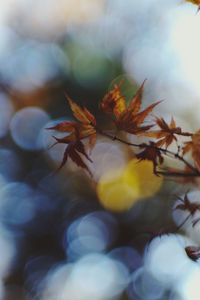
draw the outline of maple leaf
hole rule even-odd
[[[145,144],[145,143],[140,145],[140,148],[143,148],[144,150],[136,155],[136,156],[140,161],[143,160],[148,160],[152,161],[153,165],[153,169],[155,174],[156,174],[156,166],[157,168],[158,164],[162,164],[164,160],[160,151],[156,146],[157,145],[153,142],[150,142],[150,144]]]
[[[200,130],[199,130],[191,136],[191,141],[185,142],[185,145],[182,150],[183,151],[183,155],[189,152],[191,152],[192,156],[193,159],[195,164],[196,164],[199,169],[200,167]]]
[[[185,194],[183,199],[180,197],[178,197],[178,200],[182,202],[181,203],[177,204],[174,209],[178,209],[184,211],[189,211],[192,216],[194,215],[197,210],[200,210],[200,205],[197,203],[193,202],[192,203],[188,197],[187,193]]]
[[[114,115],[117,119],[119,115],[126,109],[126,105],[125,98],[122,94],[120,88],[120,83],[119,85],[115,84],[112,90],[107,93],[102,100],[100,104],[100,107],[103,112],[110,114],[114,114]]]
[[[55,144],[61,143],[68,144],[64,152],[62,161],[60,165],[57,170],[58,171],[64,166],[68,159],[68,157],[78,166],[84,169],[92,176],[92,174],[90,170],[83,160],[81,156],[81,155],[85,157],[88,161],[93,162],[87,154],[85,150],[84,144],[79,140],[75,141],[70,141],[70,138],[66,137],[62,138],[58,138],[54,137],[56,139],[56,143]]]
[[[142,134],[148,130],[155,125],[145,125],[143,124],[147,116],[151,113],[154,108],[160,101],[152,104],[142,111],[140,111],[142,102],[142,97],[144,85],[145,81],[144,81],[127,107],[125,99],[121,92],[119,85],[115,85],[113,89],[108,93],[104,97],[100,105],[102,111],[109,114],[113,114],[116,127],[120,130],[122,130],[132,134]]]
[[[84,107],[82,108],[78,105],[67,95],[66,95],[71,109],[75,118],[83,124],[87,124],[93,126],[97,125],[96,124],[96,120],[94,116],[89,110]]]
[[[182,132],[181,128],[176,126],[175,120],[172,117],[169,126],[163,118],[156,118],[156,123],[160,129],[156,131],[150,131],[145,133],[145,136],[152,137],[160,140],[156,142],[157,147],[161,147],[165,145],[166,149],[173,141],[177,141],[176,133],[177,134],[181,134]]]
[[[86,152],[83,143],[80,141],[83,139],[88,138],[89,148],[92,149],[96,142],[96,128],[95,130],[96,123],[96,119],[90,111],[83,107],[83,108],[76,104],[72,99],[67,96],[68,102],[73,113],[73,114],[77,121],[63,121],[47,129],[51,130],[55,130],[62,133],[69,133],[62,138],[53,137],[56,139],[56,143],[52,146],[59,143],[63,143],[68,145],[64,153],[62,162],[59,169],[63,167],[66,162],[68,157],[69,157],[79,166],[87,170],[91,175],[91,173],[79,154],[80,153],[86,157],[90,161],[91,161]]]
[[[178,200],[182,202],[180,203],[178,203],[174,208],[174,210],[179,209],[177,210],[188,211],[189,213],[185,219],[178,227],[180,229],[189,219],[190,218],[194,216],[197,211],[200,211],[200,207],[199,203],[193,202],[192,203],[188,197],[187,193],[186,192],[183,199],[180,197],[178,197]],[[192,220],[192,225],[193,227],[198,223],[200,219],[198,217],[196,220]]]

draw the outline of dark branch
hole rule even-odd
[[[156,175],[160,175],[168,177],[200,177],[200,172],[191,164],[183,157],[178,153],[173,152],[165,148],[161,148],[156,146],[157,145],[152,146],[152,144],[143,144],[145,143],[140,144],[132,143],[122,139],[116,136],[103,131],[103,130],[96,128],[96,129],[99,134],[104,136],[114,141],[118,141],[126,145],[138,148],[142,148],[147,147],[145,148],[153,147],[157,150],[164,154],[164,155],[173,157],[173,158],[178,160],[180,161],[191,170],[191,173],[187,172],[181,172],[183,171],[178,172],[166,171],[155,171]],[[191,134],[189,133],[184,133],[184,135],[191,136]]]

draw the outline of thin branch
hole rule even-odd
[[[145,144],[146,149],[147,148],[150,147],[152,148],[153,147],[164,154],[165,155],[171,156],[175,159],[177,159],[186,165],[192,172],[192,173],[173,172],[169,172],[157,171],[157,174],[166,176],[181,177],[198,177],[200,176],[200,172],[191,164],[184,158],[178,153],[173,152],[167,149]],[[126,145],[135,147],[140,148],[141,148],[145,145],[143,144],[138,144],[129,142],[120,138],[115,135],[112,135],[108,133],[103,131],[100,129],[96,128],[97,132],[102,135],[114,141],[118,141]]]
[[[196,173],[189,173],[179,172],[163,171],[156,171],[155,173],[156,175],[160,175],[168,177],[187,177],[185,178],[190,177],[200,177],[200,172]]]
[[[198,170],[192,165],[184,158],[178,153],[175,153],[167,149],[160,148],[155,146],[155,148],[159,150],[161,152],[163,152],[163,154],[170,155],[171,155],[176,159],[180,160],[181,161],[189,168],[195,173],[200,174]]]
[[[186,132],[183,132],[179,133],[174,133],[177,135],[181,136],[192,137],[193,135],[193,133]]]
[[[190,212],[189,214],[177,227],[177,231],[181,229],[183,226],[191,217],[192,216]]]
[[[115,135],[114,136],[108,133],[103,131],[100,129],[96,129],[99,134],[108,138],[114,141],[118,141],[126,145],[130,146],[137,147],[141,148],[141,145],[139,144],[132,143],[124,140],[120,138]]]

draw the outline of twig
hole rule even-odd
[[[96,128],[97,132],[101,135],[106,137],[114,141],[118,141],[126,145],[138,148],[144,148],[144,144],[146,148],[154,148],[162,153],[167,156],[171,156],[175,159],[177,159],[187,166],[192,172],[191,173],[187,172],[188,173],[180,172],[174,172],[156,171],[157,176],[158,175],[161,175],[169,177],[200,177],[200,172],[191,164],[183,157],[178,153],[173,152],[165,148],[158,147],[154,145],[154,146],[147,144],[141,143],[143,144],[138,144],[130,142],[127,141],[122,139],[115,135],[110,134],[98,128]],[[192,134],[183,133],[189,136]]]

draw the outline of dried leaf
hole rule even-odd
[[[126,109],[126,105],[124,96],[121,94],[120,85],[114,85],[113,89],[106,94],[102,100],[100,104],[100,108],[101,108],[103,112],[110,114],[114,114],[114,115],[117,119],[121,113]]]
[[[125,131],[132,134],[142,134],[148,130],[153,126],[152,124],[148,125],[143,124],[148,115],[151,113],[154,108],[159,102],[157,102],[147,107],[147,108],[140,112],[142,101],[142,97],[144,85],[145,81],[144,81],[138,90],[128,106],[126,106],[125,99],[122,95],[120,90],[120,86],[116,85],[109,93],[105,95],[100,105],[101,109],[106,113],[113,114],[114,116],[114,121],[118,129]]]
[[[180,209],[178,210],[186,211],[186,210],[190,212],[191,215],[195,215],[193,214],[198,210],[200,210],[200,205],[198,203],[192,202],[189,200],[188,195],[187,193],[185,194],[183,199],[179,197],[177,198],[182,202],[178,204],[175,207],[175,209]]]
[[[96,125],[96,120],[94,116],[85,108],[82,108],[78,105],[68,96],[67,97],[68,101],[71,109],[75,118],[79,121],[84,124],[90,124],[94,126]]]
[[[57,139],[56,137],[57,142],[60,143],[68,143],[68,146],[66,148],[63,157],[62,161],[58,169],[59,170],[64,166],[67,161],[68,157],[71,158],[74,163],[78,166],[86,170],[92,177],[92,174],[90,170],[83,160],[81,156],[79,155],[82,154],[88,161],[92,162],[92,161],[87,154],[84,147],[83,143],[81,141],[69,142],[69,144],[67,140],[68,139]]]
[[[191,152],[192,156],[193,159],[195,164],[196,164],[199,169],[200,167],[200,130],[199,130],[191,136],[191,141],[187,142],[185,142],[185,145],[182,150],[183,150],[183,155],[189,152]]]
[[[144,85],[146,81],[145,79],[142,84],[131,101],[127,109],[127,111],[131,111],[132,114],[135,114],[139,112],[141,108],[141,101],[143,93]]]
[[[158,139],[159,139],[156,143],[157,146],[160,147],[164,146],[167,148],[171,145],[173,141],[177,141],[177,139],[176,135],[179,134],[179,136],[182,132],[181,128],[176,126],[175,120],[172,117],[169,126],[163,118],[156,118],[156,125],[161,129],[154,131],[150,131],[145,133],[145,136],[152,137]]]
[[[49,130],[56,130],[60,132],[72,132],[75,128],[76,126],[77,128],[78,123],[76,122],[66,121],[61,122],[59,123],[54,126],[47,128]]]
[[[62,138],[54,137],[56,142],[53,146],[56,144],[61,143],[67,144],[63,157],[63,159],[59,168],[60,169],[63,167],[69,157],[79,166],[87,170],[91,176],[91,172],[81,157],[80,154],[86,157],[90,161],[91,161],[85,150],[83,143],[80,141],[83,139],[88,138],[88,141],[90,152],[94,146],[96,142],[96,130],[95,128],[96,124],[96,120],[92,113],[87,110],[86,108],[82,108],[78,105],[71,99],[68,97],[69,104],[74,116],[77,120],[76,122],[72,121],[67,121],[61,122],[52,127],[46,129],[55,130],[61,132],[65,132],[68,134]]]
[[[148,160],[152,161],[154,169],[154,173],[156,174],[156,168],[158,164],[162,164],[164,160],[160,151],[156,146],[156,144],[152,142],[149,143],[151,144],[142,144],[141,146],[144,150],[135,156],[141,161],[142,160]]]
[[[135,114],[130,111],[125,111],[119,118],[116,122],[118,129],[123,130],[129,133],[134,134],[138,134],[142,135],[143,134],[148,130],[154,126],[154,124],[147,125],[143,126],[143,124],[147,116],[151,113],[155,106],[159,104],[161,102],[159,101],[149,106],[144,110],[143,111],[136,114]]]

